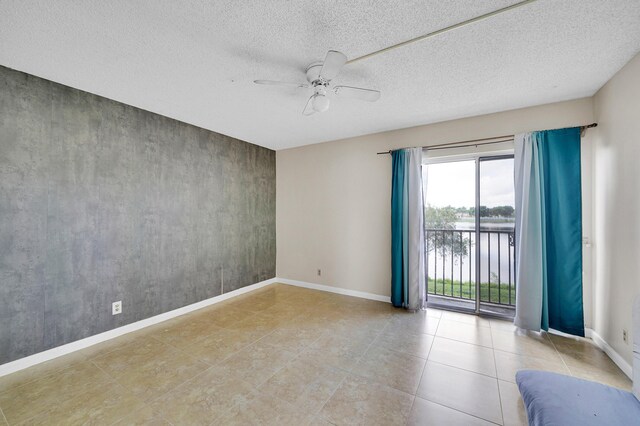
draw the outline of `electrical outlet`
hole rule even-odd
[[[623,329],[622,334],[624,343],[628,343],[628,333],[626,329]]]
[[[122,313],[122,301],[112,302],[112,315],[116,315]]]
[[[320,276],[321,276],[321,269],[317,269],[317,275]]]

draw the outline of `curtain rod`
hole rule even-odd
[[[504,135],[502,136],[490,137],[484,138],[460,141],[427,146],[420,147],[427,150],[450,149],[468,147],[472,147],[513,141],[515,135]],[[581,132],[583,132],[587,129],[597,127],[598,123],[592,123],[592,124],[580,126]],[[376,155],[391,154],[392,150],[377,153]],[[410,148],[409,146],[404,148],[397,148],[400,149]],[[465,145],[458,145],[463,144]]]

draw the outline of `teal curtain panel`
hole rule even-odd
[[[541,185],[544,213],[543,221],[544,231],[546,270],[543,294],[542,328],[546,330],[550,328],[575,335],[584,336],[582,265],[582,220],[580,128],[564,129],[538,132],[539,148],[538,155],[540,160],[542,180]]]
[[[424,213],[422,182],[422,151],[419,147],[392,151],[392,193],[391,200],[392,254],[391,259],[392,265],[391,300],[394,307],[402,307],[412,310],[423,309],[426,297],[425,266]]]
[[[582,288],[582,220],[580,128],[569,128],[516,135],[515,144],[516,222],[517,289],[515,325],[532,330],[545,330],[552,329],[584,337],[584,324]]]
[[[391,301],[394,307],[402,307],[405,301],[404,281],[408,274],[408,213],[405,183],[406,179],[406,159],[407,155],[405,150],[392,151],[392,191],[391,208],[392,242],[392,268]]]

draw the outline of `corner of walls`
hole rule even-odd
[[[596,346],[597,346],[608,355],[611,360],[618,366],[629,379],[633,380],[633,370],[632,365],[628,362],[614,349],[596,332],[592,329],[585,329],[586,337],[590,338]]]
[[[593,148],[593,209],[594,305],[593,328],[596,336],[628,364],[632,364],[632,341],[623,341],[623,330],[627,331],[629,336],[633,336],[632,307],[634,299],[640,295],[640,201],[640,169],[637,162],[640,157],[640,121],[637,116],[640,109],[640,54],[637,55],[604,85],[594,96],[594,111],[598,126],[594,131]]]
[[[589,129],[581,139],[581,163],[582,185],[582,233],[583,243],[582,247],[583,259],[583,292],[584,324],[585,328],[592,328],[593,324],[593,313],[594,287],[593,283],[594,259],[592,242],[593,237],[593,151],[594,129]]]

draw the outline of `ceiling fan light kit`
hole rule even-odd
[[[296,83],[267,80],[255,80],[255,84],[294,86],[301,88],[312,88],[314,92],[308,100],[302,112],[305,116],[327,111],[330,105],[330,100],[327,94],[327,90],[331,85],[331,81],[338,75],[342,68],[347,62],[347,58],[343,53],[333,50],[329,50],[323,62],[314,62],[307,67],[306,76],[308,83]],[[331,90],[339,97],[352,98],[372,102],[380,98],[380,92],[376,90],[345,86],[336,86]]]
[[[317,93],[313,95],[312,104],[313,110],[316,112],[323,112],[327,110],[329,108],[330,102],[329,98],[324,94]]]

